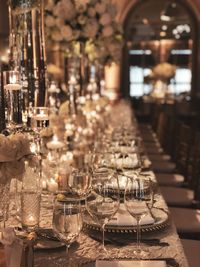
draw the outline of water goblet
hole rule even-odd
[[[54,205],[53,216],[53,220],[52,224],[53,226],[53,230],[58,239],[66,245],[66,253],[68,264],[67,266],[69,266],[70,262],[68,251],[70,246],[78,237],[81,231],[82,227],[82,222],[81,207],[79,203],[80,202],[75,201],[71,202],[67,201],[60,201],[56,198]]]
[[[141,239],[140,224],[142,218],[148,214],[150,213],[149,205],[152,201],[152,196],[151,181],[150,179],[132,178],[127,178],[127,182],[125,187],[124,196],[124,203],[127,210],[130,214],[132,216],[136,219],[137,225],[137,246],[135,251],[134,249],[134,255],[139,259],[144,257],[148,254],[143,250],[142,251],[140,243]]]
[[[91,193],[86,200],[86,208],[89,213],[94,220],[95,221],[99,224],[102,230],[102,255],[101,252],[99,257],[108,257],[109,255],[107,250],[105,246],[105,226],[118,210],[120,203],[120,197],[118,177],[117,176],[113,174],[114,175],[110,176],[105,175],[104,178],[102,174],[100,177],[98,176],[93,175],[92,184],[92,191]]]

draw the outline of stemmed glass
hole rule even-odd
[[[69,162],[65,161],[61,162],[58,166],[58,192],[65,196],[64,197],[64,198],[69,200],[73,200],[80,201],[85,199],[90,192],[91,188],[91,171],[90,162],[88,154],[85,154],[79,151],[74,151],[73,155],[73,159],[71,159],[71,163],[69,165]]]
[[[97,175],[97,177],[94,173],[92,181],[92,192],[86,200],[86,208],[87,210],[94,220],[100,224],[102,231],[102,250],[103,248],[102,256],[108,256],[108,252],[106,248],[105,247],[105,227],[109,220],[114,216],[118,209],[120,204],[120,197],[118,177],[114,174],[111,176],[107,176],[107,173],[105,176],[101,175],[101,176]]]
[[[141,249],[140,240],[141,242],[140,222],[143,217],[150,213],[150,207],[152,200],[152,192],[151,181],[150,179],[136,178],[127,178],[127,182],[125,187],[124,198],[124,203],[127,210],[130,214],[132,216],[136,219],[137,223],[137,245],[136,249],[134,253],[137,258],[141,258],[146,256],[146,252],[145,251]]]
[[[82,227],[82,219],[80,203],[75,201],[71,202],[63,201],[58,201],[58,199],[56,199],[54,204],[53,219],[53,230],[55,234],[61,242],[64,242],[66,246],[66,254],[68,257],[68,251],[70,246],[78,237],[81,231]],[[68,258],[68,263],[68,267],[70,263]]]

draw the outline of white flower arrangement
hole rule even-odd
[[[58,43],[66,49],[67,46],[69,51],[72,51],[76,44],[81,42],[85,44],[86,52],[90,51],[89,56],[91,60],[98,58],[108,60],[111,58],[118,61],[122,46],[122,29],[115,19],[116,13],[116,8],[110,1],[106,0],[48,0],[46,7],[45,18],[46,34],[48,43]],[[90,46],[89,50],[86,46]]]
[[[173,65],[169,63],[165,62],[164,62],[162,63],[161,63],[155,66],[152,71],[153,73],[153,77],[156,79],[160,79],[160,80],[168,82],[169,80],[175,76],[176,70],[176,66]]]
[[[0,182],[1,184],[5,184],[13,178],[16,178],[21,179],[25,169],[25,165],[24,160],[27,157],[31,155],[29,140],[22,134],[17,134],[11,135],[7,137],[1,134],[0,135]]]

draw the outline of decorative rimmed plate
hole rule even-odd
[[[58,248],[65,247],[65,244],[58,241],[48,240],[38,240],[38,241],[34,247],[34,249],[39,250],[57,249]]]
[[[170,225],[170,220],[167,212],[161,209],[157,208],[153,208],[152,210],[152,214],[154,219],[154,223],[151,224],[141,225],[141,232],[144,233],[149,233],[162,230],[166,228]],[[105,230],[105,232],[110,233],[118,233],[123,234],[136,233],[137,229],[136,225],[106,225]],[[89,235],[91,230],[92,231],[101,231],[101,229],[100,225],[99,225],[93,221],[91,217],[86,215],[84,218],[83,228]]]

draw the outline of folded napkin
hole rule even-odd
[[[33,266],[33,252],[31,247],[28,251],[27,260],[28,258],[28,260],[25,265],[24,259],[25,257],[24,253],[25,251],[25,245],[23,240],[17,237],[16,236],[13,228],[6,228],[0,232],[0,241],[4,246],[4,250],[6,261],[6,267],[18,267],[22,266],[31,267]],[[29,247],[29,242],[27,244]]]
[[[116,159],[116,167],[119,168],[133,168],[137,167],[139,163],[138,160],[137,154],[130,154],[125,157],[120,157]]]
[[[148,262],[147,260],[145,261],[113,261],[97,260],[96,263],[95,267],[165,267],[167,266],[165,261],[161,261],[157,260],[153,261],[149,260]]]
[[[135,218],[131,216],[129,212],[127,211],[125,205],[121,203],[118,211],[115,215],[107,224],[107,225],[122,226],[136,226],[137,224],[137,222]],[[145,225],[152,224],[155,222],[151,215],[150,214],[146,214],[141,220],[140,225]]]

